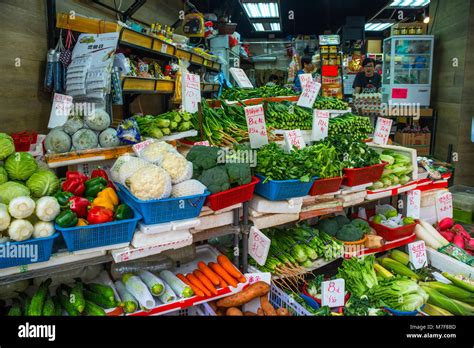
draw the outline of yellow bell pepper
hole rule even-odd
[[[113,211],[115,208],[119,203],[119,199],[114,189],[109,187],[110,188],[106,188],[100,192],[99,193],[92,203],[92,207],[96,206],[100,206],[106,208],[107,208]]]
[[[76,226],[85,226],[89,225],[89,224],[86,219],[82,218],[79,218],[77,223]]]

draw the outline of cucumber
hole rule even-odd
[[[55,305],[53,300],[49,293],[44,304],[43,311],[43,316],[55,316]]]
[[[115,300],[115,294],[113,290],[110,286],[105,285],[96,283],[90,283],[86,285],[86,287],[89,291],[100,294],[104,297],[109,299],[112,302],[116,301]]]
[[[62,285],[58,287],[57,292],[56,294],[62,307],[65,309],[69,316],[79,316],[80,314],[70,301],[70,300],[69,296],[64,295],[62,291],[64,287]]]
[[[10,316],[22,316],[21,304],[20,303],[18,300],[14,300],[14,302],[7,315]]]
[[[83,284],[80,280],[76,280],[76,283],[72,289],[70,293],[70,299],[74,306],[79,312],[80,313],[82,313],[85,307],[85,301],[83,293]]]
[[[23,292],[19,295],[22,301],[23,305],[23,312],[25,316],[28,316],[28,311],[31,301],[31,300],[26,293]]]
[[[54,296],[52,297],[55,308],[55,316],[62,316],[62,307],[60,303],[59,298],[56,296]]]
[[[28,315],[33,316],[41,316],[42,314],[44,302],[47,294],[48,294],[49,286],[51,284],[51,280],[49,277],[48,279],[41,283],[41,284],[36,293],[31,300],[30,307],[29,305],[28,311]]]
[[[133,296],[125,287],[121,281],[115,281],[115,286],[119,295],[121,299],[123,308],[126,313],[132,313],[136,311],[138,307],[138,304],[136,300]]]
[[[106,316],[106,314],[103,308],[97,305],[91,301],[87,300],[85,302],[85,307],[84,312],[89,316]]]
[[[113,308],[117,306],[115,299],[112,302],[109,298],[105,297],[101,294],[90,291],[85,289],[83,293],[86,300],[90,301],[106,309]]]

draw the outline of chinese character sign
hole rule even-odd
[[[453,210],[452,195],[450,192],[446,191],[437,195],[436,202],[437,218],[439,222],[445,218],[452,218],[453,216]]]
[[[49,122],[47,127],[51,129],[60,126],[64,125],[68,118],[70,113],[73,106],[73,97],[66,95],[55,93],[53,99],[53,103],[52,107]]]
[[[427,266],[427,260],[426,249],[424,241],[415,241],[417,242],[409,243],[408,246],[409,258],[410,262],[416,270],[424,267]]]
[[[251,148],[259,148],[264,145],[268,144],[268,137],[266,127],[265,117],[264,112],[263,105],[245,106],[245,112]]]
[[[316,108],[313,112],[312,136],[312,141],[317,141],[324,140],[328,135],[329,120],[330,116],[328,111],[320,110],[316,110]]]
[[[297,130],[285,131],[284,130],[285,147],[288,153],[294,148],[301,149],[305,147],[306,145],[304,141],[300,129],[295,129]]]
[[[253,86],[243,69],[234,67],[229,69],[233,78],[241,88],[253,88]]]
[[[377,122],[374,135],[373,142],[380,145],[386,145],[388,142],[391,129],[393,121],[385,118],[379,117],[377,120]]]
[[[258,264],[262,266],[265,264],[268,254],[271,242],[271,240],[255,227],[251,227],[249,236],[248,247],[250,256],[252,256]]]
[[[300,79],[300,84],[302,88],[303,91],[306,86],[306,85],[308,82],[313,80],[313,78],[311,74],[300,74],[299,76],[298,74],[299,81]]]
[[[305,86],[303,87],[303,91],[300,96],[297,103],[298,106],[312,108],[317,96],[319,93],[321,87],[320,83],[316,82],[311,79],[311,80],[307,82]]]
[[[183,106],[184,110],[190,113],[194,113],[198,111],[198,104],[201,100],[201,93],[200,76],[195,74],[185,73],[183,76],[182,86]]]
[[[412,190],[407,193],[407,212],[406,216],[411,217],[415,219],[419,219],[420,217],[421,192],[420,190]]]
[[[344,306],[345,288],[345,283],[344,279],[337,279],[333,280],[327,281],[321,283],[322,305],[332,307],[330,308]]]

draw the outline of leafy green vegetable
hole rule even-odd
[[[362,239],[364,234],[359,228],[352,224],[347,224],[342,227],[336,234],[336,238],[343,241],[350,242],[358,241]]]
[[[339,215],[335,217],[335,219],[338,224],[339,228],[342,228],[343,226],[348,224],[352,222],[344,215]]]
[[[8,135],[5,133],[0,133],[0,160],[3,160],[15,152],[14,142],[12,138]]]
[[[8,175],[4,167],[2,166],[0,166],[0,185],[8,181]]]
[[[12,199],[23,196],[29,196],[30,194],[30,190],[25,186],[21,184],[14,182],[9,181],[1,185],[0,186],[0,195],[1,203],[8,204]]]
[[[344,168],[360,168],[381,163],[380,154],[371,148],[365,143],[350,135],[341,135],[325,140],[325,143],[331,144],[337,149],[339,158],[343,163]]]
[[[10,179],[15,180],[27,180],[37,169],[37,165],[36,161],[32,155],[26,152],[16,152],[8,157],[5,163],[5,168],[7,172]]]
[[[39,169],[27,180],[26,185],[30,190],[33,197],[39,198],[45,196],[50,196],[54,194],[58,190],[59,184],[59,180],[53,172],[45,169]]]
[[[351,296],[360,297],[368,292],[369,289],[378,284],[376,274],[374,269],[375,257],[374,255],[370,255],[363,258],[353,258],[344,260],[338,270],[337,277],[343,278],[347,289],[351,294]]]
[[[344,311],[344,315],[349,316],[384,316],[388,315],[388,313],[376,307],[376,305],[370,301],[368,297],[364,295],[360,298],[353,296],[348,300],[343,310]]]
[[[327,234],[334,237],[337,233],[339,229],[339,227],[338,223],[336,219],[325,219],[318,222],[317,227],[320,231],[322,231]]]
[[[322,274],[315,276],[315,278],[314,278],[308,282],[307,289],[307,291],[311,296],[316,297],[320,296],[321,294],[321,284],[324,280],[324,275]]]
[[[226,163],[225,165],[231,184],[243,185],[251,182],[252,178],[251,170],[249,164],[245,163]]]
[[[355,219],[350,223],[356,227],[365,234],[369,233],[371,230],[369,225],[367,221],[360,219]]]

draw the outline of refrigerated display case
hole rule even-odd
[[[401,36],[393,36],[384,40],[384,53],[382,85],[383,102],[402,103],[418,103],[422,106],[429,106],[430,102],[432,73],[434,36],[430,35],[416,35],[410,36],[405,35]]]

